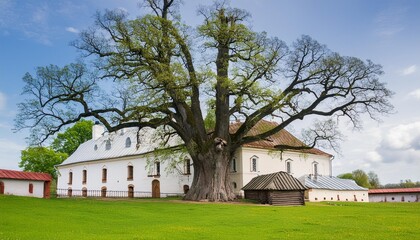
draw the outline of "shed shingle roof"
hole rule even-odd
[[[249,147],[268,149],[276,149],[276,146],[282,145],[286,145],[294,147],[298,147],[307,146],[301,141],[286,130],[283,129],[278,132],[265,139],[245,144],[242,146]],[[246,136],[255,136],[265,132],[272,129],[278,125],[278,123],[264,120],[260,120],[255,126],[251,128]],[[311,149],[289,150],[287,151],[291,151],[307,153],[332,157],[332,155],[322,151],[316,148],[309,148]],[[230,125],[230,132],[235,133],[243,123],[241,122],[237,122]]]
[[[47,173],[26,172],[20,171],[10,170],[0,169],[0,179],[10,179],[25,180],[44,181],[51,181],[52,179],[51,175]]]
[[[298,180],[291,175],[285,172],[281,171],[275,173],[258,176],[254,178],[247,184],[241,189],[246,190],[274,190],[285,191],[300,190],[304,190],[308,189]]]

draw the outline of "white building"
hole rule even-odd
[[[43,198],[50,198],[50,188],[52,177],[46,173],[42,173],[26,172],[11,170],[0,169],[0,194],[21,196],[25,196]]]
[[[174,165],[167,161],[155,159],[153,153],[158,146],[156,142],[162,142],[154,137],[151,130],[142,129],[138,134],[137,128],[126,129],[113,133],[103,134],[104,130],[100,125],[94,125],[93,134],[93,139],[81,144],[76,152],[57,167],[58,173],[58,195],[65,195],[121,197],[126,196],[130,197],[163,196],[178,194],[184,194],[191,186],[193,170],[192,161],[185,156],[180,155],[174,150],[172,156],[182,160]],[[304,146],[302,142],[284,129],[266,139],[244,145],[238,149],[230,164],[230,177],[235,194],[243,196],[242,188],[253,178],[260,175],[283,171],[288,173],[297,178],[305,175],[332,176],[332,162],[333,156],[315,148],[296,151],[280,150],[278,145]],[[270,128],[277,126],[276,122],[260,121],[248,134],[255,135]],[[172,139],[167,145],[168,148],[183,143]],[[233,123],[229,130],[236,131],[242,123]]]
[[[419,202],[420,200],[420,188],[398,188],[394,189],[370,189],[369,192],[369,201],[372,202]]]
[[[342,179],[332,176],[318,176],[310,174],[311,175],[304,175],[298,179],[309,189],[305,191],[305,198],[311,202],[328,201],[352,201],[369,202],[368,189],[357,185],[354,180],[346,179]]]
[[[117,132],[103,135],[104,131],[103,127],[99,125],[94,125],[93,134],[93,139],[81,144],[75,152],[61,164],[56,166],[58,171],[57,190],[59,195],[78,196],[129,197],[156,197],[172,195],[183,194],[191,184],[192,180],[192,171],[189,159],[185,159],[185,166],[179,166],[175,169],[169,169],[173,172],[166,171],[169,167],[169,161],[154,161],[155,156],[153,153],[158,144],[156,144],[156,139],[151,133],[151,129],[143,129],[139,131],[135,128],[124,129]],[[174,139],[170,144],[175,145]]]

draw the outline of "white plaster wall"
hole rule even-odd
[[[237,169],[237,173],[231,173],[231,180],[237,180],[237,190],[234,192],[238,194],[244,194],[240,189],[248,183],[253,178],[260,175],[268,174],[280,171],[286,171],[286,162],[291,161],[291,175],[298,178],[306,174],[314,174],[313,167],[314,162],[318,163],[318,174],[323,175],[331,175],[331,161],[329,157],[310,154],[302,154],[291,152],[283,152],[282,154],[278,151],[270,151],[263,149],[248,148],[244,147],[239,150],[236,155]],[[251,172],[251,160],[254,156],[258,156],[257,165],[257,172]]]
[[[80,190],[85,187],[89,190],[101,190],[102,187],[106,187],[108,191],[128,191],[128,185],[134,185],[134,191],[151,192],[152,190],[152,181],[156,179],[160,182],[160,193],[183,193],[183,186],[187,185],[191,186],[193,170],[191,166],[191,175],[185,175],[177,173],[167,173],[166,169],[167,165],[166,162],[161,162],[160,167],[160,177],[148,177],[149,171],[147,167],[147,159],[143,157],[125,157],[119,159],[101,160],[89,162],[72,164],[65,166],[58,166],[59,174],[57,184],[57,188],[62,189],[72,188],[74,190]],[[133,165],[133,180],[127,180],[128,170],[129,165]],[[105,166],[107,170],[107,179],[106,183],[102,183],[102,170]],[[82,184],[83,169],[87,169],[87,180],[86,184]],[[73,171],[73,181],[71,185],[68,182],[69,171]]]
[[[314,202],[324,201],[347,201],[351,202],[355,201],[354,196],[356,196],[357,201],[360,202],[369,202],[369,200],[368,191],[341,191],[335,190],[315,189],[310,189],[306,192],[308,192],[309,201]],[[338,200],[338,196],[339,196],[339,200]]]
[[[27,196],[34,197],[43,198],[44,194],[44,182],[42,181],[17,180],[11,179],[0,179],[4,184],[4,194],[8,195]],[[33,183],[33,194],[29,193],[29,184]]]
[[[369,194],[369,201],[372,202],[402,202],[402,197],[404,197],[404,202],[414,202],[419,201],[420,197],[420,193],[399,193],[401,194],[395,193],[390,193],[388,194]]]

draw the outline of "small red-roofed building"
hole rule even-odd
[[[420,188],[396,188],[394,189],[370,189],[368,193],[369,193],[369,201],[372,202],[419,202],[420,200]]]
[[[50,187],[52,179],[51,175],[46,173],[25,172],[21,171],[0,169],[0,194],[22,196],[26,196],[42,198],[50,198]]]

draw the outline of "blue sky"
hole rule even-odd
[[[320,0],[316,1],[310,0],[243,0],[232,1],[230,5],[248,10],[252,16],[250,23],[255,31],[265,31],[272,36],[276,36],[290,44],[303,34],[309,35],[331,49],[341,54],[370,60],[383,66],[385,73],[381,78],[395,94],[391,102],[395,105],[396,114],[384,118],[380,124],[365,117],[364,130],[352,131],[344,122],[341,127],[346,139],[341,145],[341,155],[337,155],[333,162],[333,175],[359,169],[377,172],[382,183],[394,183],[407,179],[420,181],[420,9],[420,0]],[[138,7],[139,1],[129,0],[75,0],[71,1],[57,0],[39,0],[35,1],[13,0],[0,0],[0,168],[17,169],[21,150],[26,148],[27,131],[12,132],[13,122],[17,109],[16,104],[22,100],[21,92],[23,87],[22,77],[27,72],[34,73],[36,67],[51,64],[62,66],[76,60],[78,53],[69,43],[78,38],[78,32],[92,25],[94,13],[98,10],[120,8],[128,11],[132,17],[140,15],[144,10]],[[210,1],[199,1],[185,0],[180,9],[184,21],[193,25],[200,24],[200,17],[196,15],[196,9],[199,4],[208,5]]]

